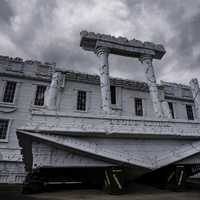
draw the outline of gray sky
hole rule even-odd
[[[200,0],[0,0],[0,54],[27,59],[37,60],[49,62],[56,62],[58,66],[62,66],[67,68],[84,72],[94,73],[98,73],[98,61],[96,56],[91,52],[84,51],[79,47],[80,39],[80,31],[85,30],[109,34],[116,36],[124,36],[130,39],[135,38],[144,41],[150,41],[163,44],[167,52],[163,59],[158,61],[154,61],[157,79],[162,80],[187,84],[192,77],[196,77],[200,79]],[[144,80],[144,67],[140,64],[138,60],[117,56],[110,56],[110,70],[111,76],[139,80]]]

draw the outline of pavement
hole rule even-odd
[[[110,195],[101,190],[93,189],[69,188],[71,189],[55,189],[55,188],[50,191],[42,193],[29,195],[25,195],[21,194],[21,186],[0,186],[0,200],[68,200],[124,200],[179,200],[200,200],[200,184],[196,184],[189,188],[188,188],[183,192],[174,192],[145,185],[134,184],[129,187],[128,193],[120,195]]]

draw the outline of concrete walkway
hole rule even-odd
[[[106,194],[102,191],[100,190],[82,189],[61,190],[57,190],[50,192],[46,192],[38,194],[30,195],[22,195],[20,192],[20,188],[7,188],[5,187],[1,188],[0,186],[0,200],[67,200],[65,199],[72,200],[134,200],[189,200],[199,200],[200,198],[200,187],[195,189],[188,189],[187,191],[183,192],[173,192],[165,190],[161,190],[156,188],[144,185],[133,185],[130,189],[129,193],[128,194],[120,195],[112,195]]]

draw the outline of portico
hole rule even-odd
[[[101,92],[102,104],[102,108],[105,114],[110,114],[110,98],[109,63],[109,54],[113,54],[123,56],[137,58],[144,65],[146,78],[152,100],[154,111],[157,118],[162,118],[166,116],[164,113],[167,110],[162,110],[161,102],[159,98],[158,90],[156,82],[156,78],[153,65],[153,59],[160,59],[165,55],[165,50],[163,46],[159,44],[159,45],[153,43],[147,42],[141,43],[143,42],[133,39],[134,40],[129,40],[125,38],[121,37],[117,38],[112,36],[92,33],[93,32],[81,31],[81,41],[80,46],[85,50],[92,51],[96,53],[100,60],[100,66],[99,70],[100,72]]]

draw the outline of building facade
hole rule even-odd
[[[106,185],[122,189],[120,181],[115,173],[109,171],[110,167],[116,167],[120,170],[128,169],[128,174],[134,177],[153,171],[159,170],[168,165],[174,166],[179,178],[177,185],[181,183],[187,165],[187,174],[193,175],[199,171],[199,139],[200,135],[199,106],[199,88],[197,80],[193,79],[189,85],[163,82],[157,85],[151,58],[161,59],[165,52],[163,47],[137,41],[132,41],[130,45],[136,45],[132,48],[120,50],[121,46],[127,48],[127,41],[112,38],[112,46],[104,43],[111,40],[109,36],[102,36],[86,33],[82,35],[81,46],[87,50],[93,49],[94,40],[99,42],[101,48],[95,46],[95,51],[101,62],[100,75],[93,75],[70,71],[48,63],[41,63],[37,61],[24,61],[19,58],[0,57],[0,169],[0,182],[19,183],[24,180],[25,175],[33,173],[37,169],[67,169],[75,167],[89,168],[103,167]],[[109,77],[108,58],[109,53],[128,55],[139,58],[140,62],[145,66],[147,82],[140,82]],[[169,169],[169,177],[174,169]]]
[[[16,129],[24,124],[24,121],[31,120],[30,115],[31,110],[36,109],[43,105],[43,97],[39,95],[43,95],[43,90],[49,85],[51,73],[50,70],[53,68],[48,65],[37,62],[29,61],[24,61],[19,58],[12,58],[5,56],[0,56],[0,183],[22,183],[25,175],[24,166],[22,162],[22,158],[18,142],[16,135]]]
[[[24,178],[24,166],[16,134],[16,130],[32,119],[32,113],[36,112],[44,107],[44,97],[46,89],[50,86],[51,78],[54,65],[45,64],[35,61],[24,61],[18,58],[10,58],[5,56],[1,56],[0,80],[1,84],[0,97],[1,101],[0,106],[1,137],[0,141],[1,155],[0,168],[1,166],[0,181],[3,183],[21,183]],[[101,102],[100,85],[99,76],[69,71],[65,71],[65,80],[63,83],[62,93],[58,103],[58,110],[72,115],[74,114],[87,116],[94,115],[98,117],[102,116]],[[150,118],[154,116],[153,107],[149,93],[148,85],[143,82],[138,82],[131,80],[127,80],[111,78],[111,100],[112,114],[116,116],[121,116],[133,118]],[[194,102],[192,96],[191,89],[189,86],[165,82],[160,83],[159,88],[160,98],[164,99],[168,102],[172,115],[173,119],[194,120],[197,118],[194,108]]]

